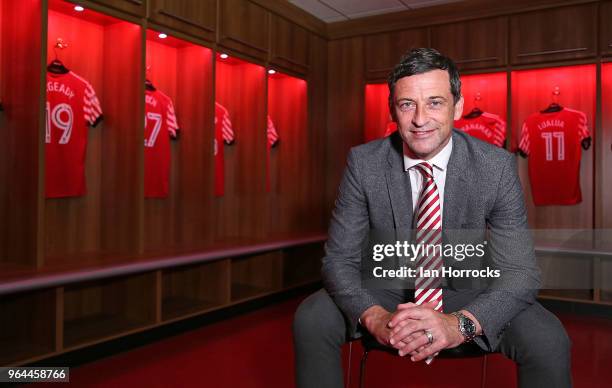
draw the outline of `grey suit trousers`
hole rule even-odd
[[[570,363],[570,341],[562,324],[555,316],[539,304],[535,302],[512,319],[501,334],[500,342],[495,351],[500,352],[518,364],[518,380],[520,388],[537,388],[546,387],[563,388],[572,386]],[[341,354],[341,346],[353,337],[359,337],[360,333],[349,333],[349,324],[337,306],[325,290],[321,289],[304,300],[296,312],[293,325],[296,369],[296,382],[298,388],[343,388],[343,378]],[[412,300],[412,290],[372,290],[383,307],[390,311],[395,311],[397,305]],[[466,301],[457,299],[445,299],[445,311],[455,311],[461,309]]]

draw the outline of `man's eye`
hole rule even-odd
[[[410,102],[404,102],[400,104],[400,109],[405,110],[414,108],[414,103]]]

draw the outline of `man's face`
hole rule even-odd
[[[447,144],[452,134],[453,120],[459,119],[463,111],[463,97],[455,105],[450,88],[449,72],[442,70],[433,70],[428,72],[401,78],[397,82],[395,86],[392,112],[395,118],[401,137],[415,157],[425,160],[432,158]]]

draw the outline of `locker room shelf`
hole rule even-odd
[[[137,320],[129,319],[122,315],[114,314],[95,314],[64,322],[64,348],[68,349],[91,342],[114,336],[121,333],[130,331],[144,326],[150,323],[144,320]]]
[[[283,250],[283,287],[291,287],[315,281],[320,278],[321,262],[324,253],[322,244],[309,244],[300,249],[290,248]]]
[[[0,365],[5,365],[24,360],[44,354],[52,353],[55,349],[56,341],[55,294],[54,290],[44,290],[25,294],[11,295],[0,297]]]
[[[274,291],[274,289],[267,287],[258,286],[250,284],[233,283],[231,291],[232,298],[232,302],[241,301],[249,299],[260,296],[266,295]]]
[[[228,260],[222,260],[216,262],[164,270],[162,276],[162,320],[168,320],[221,306],[229,302],[229,276],[230,264]]]
[[[237,301],[251,298],[257,296],[267,294],[281,289],[281,268],[282,258],[281,251],[274,251],[274,252],[231,259],[231,301]]]
[[[217,302],[191,298],[181,297],[171,297],[163,299],[163,311],[162,320],[167,321],[196,314],[200,312],[208,311],[213,309],[222,307],[222,305]]]
[[[68,348],[135,329],[155,323],[155,275],[150,273],[128,277],[103,281],[98,281],[67,287],[63,291],[64,311],[64,347]]]

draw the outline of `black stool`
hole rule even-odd
[[[466,358],[473,358],[482,357],[481,387],[484,388],[486,383],[486,375],[487,355],[491,353],[480,348],[477,344],[472,342],[468,343],[465,343],[457,347],[443,350],[435,357],[443,359]],[[364,349],[360,365],[360,379],[359,388],[365,388],[365,379],[366,365],[368,354],[372,351],[382,351],[390,354],[397,355],[397,349],[391,348],[380,344],[373,336],[365,334],[362,338],[362,345]],[[346,380],[349,385],[350,383],[350,378]]]

